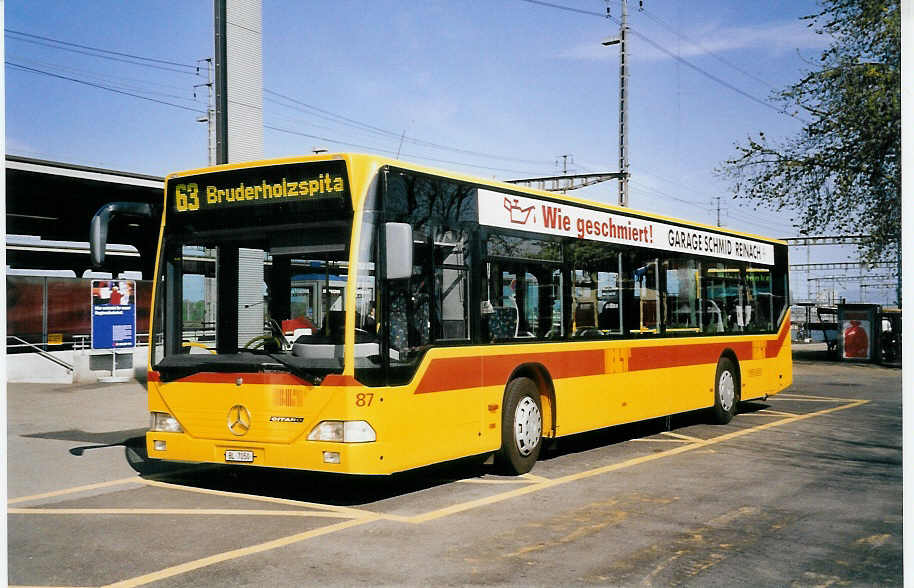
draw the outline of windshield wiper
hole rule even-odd
[[[322,379],[299,366],[295,365],[284,359],[284,356],[273,354],[266,354],[278,363],[267,363],[261,364],[264,371],[268,369],[274,369],[288,372],[314,385],[319,385]]]

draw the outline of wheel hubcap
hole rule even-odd
[[[735,384],[733,374],[729,371],[724,371],[720,376],[718,384],[718,394],[721,408],[725,411],[729,412],[733,406],[735,397]]]
[[[526,395],[517,406],[514,417],[515,428],[514,428],[516,445],[521,455],[525,457],[531,454],[538,442],[541,435],[542,427],[542,421],[540,411],[533,399]]]

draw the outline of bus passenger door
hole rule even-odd
[[[626,422],[668,415],[677,384],[673,368],[668,367],[670,354],[678,353],[676,348],[665,345],[670,339],[660,339],[662,309],[659,285],[659,260],[641,252],[635,251],[623,256],[622,289],[623,322],[627,337],[626,342],[629,370],[625,379]]]

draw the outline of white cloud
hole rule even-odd
[[[722,56],[727,53],[742,50],[760,50],[775,55],[799,49],[822,49],[830,43],[830,37],[816,34],[804,21],[793,20],[785,22],[723,28],[713,25],[700,30],[684,32],[681,39],[667,32],[658,30],[642,32],[645,37],[669,50],[672,54],[685,58],[698,57],[712,53]],[[618,60],[618,51],[613,48],[608,48],[595,41],[573,47],[563,52],[560,56],[567,59],[582,60]],[[644,61],[658,61],[672,59],[670,55],[650,45],[633,33],[630,38],[633,60]]]

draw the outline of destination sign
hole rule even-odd
[[[235,169],[184,177],[172,178],[168,185],[168,207],[170,212],[181,215],[195,215],[199,212],[225,210],[245,207],[334,200],[342,200],[348,193],[347,181],[344,162],[339,161],[328,162],[302,163]]]

